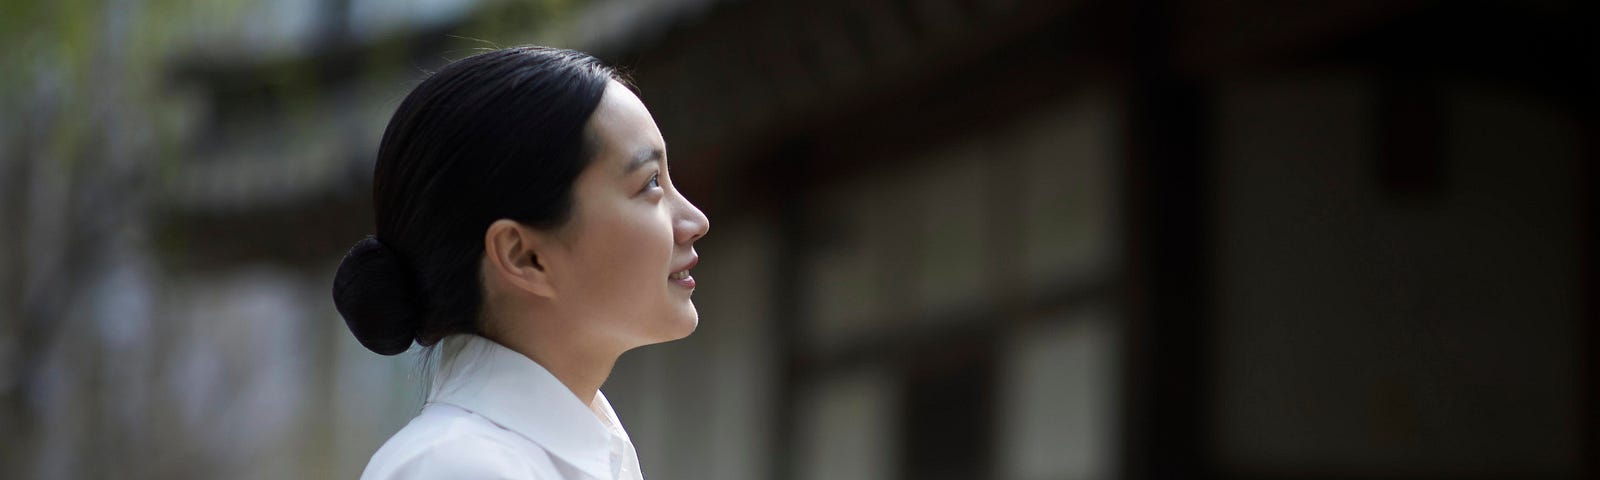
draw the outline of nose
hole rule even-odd
[[[704,213],[695,206],[685,197],[679,196],[681,206],[674,222],[674,232],[677,243],[685,245],[691,245],[706,234],[709,229],[709,220]]]

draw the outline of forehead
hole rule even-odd
[[[639,151],[664,150],[664,141],[651,115],[640,99],[624,86],[613,80],[608,85],[599,104],[591,117],[589,127],[597,143],[600,159],[607,162],[616,162],[625,167]]]

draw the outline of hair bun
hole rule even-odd
[[[332,292],[335,307],[344,319],[347,326],[362,345],[378,354],[393,355],[406,351],[418,333],[421,313],[413,275],[396,253],[372,236],[368,236],[355,244],[341,262],[335,275]]]

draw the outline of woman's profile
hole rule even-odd
[[[395,355],[417,345],[438,347],[439,361],[424,408],[374,454],[361,478],[386,479],[457,478],[642,479],[634,447],[600,388],[620,354],[635,347],[682,338],[694,331],[699,318],[690,296],[696,284],[688,272],[698,260],[693,245],[710,228],[707,218],[672,186],[663,138],[645,105],[610,69],[585,53],[544,47],[520,47],[487,52],[453,62],[425,79],[401,103],[383,133],[372,181],[376,233],[356,243],[339,266],[332,289],[336,307],[359,342],[380,355]]]

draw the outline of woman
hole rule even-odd
[[[620,354],[635,347],[681,338],[694,331],[699,317],[690,297],[696,282],[687,274],[697,261],[693,245],[710,227],[707,218],[672,186],[662,137],[646,107],[610,70],[585,53],[540,47],[522,47],[489,52],[456,61],[424,80],[399,106],[383,136],[374,173],[375,234],[357,243],[341,263],[332,289],[336,307],[359,342],[381,355],[395,355],[415,344],[443,346],[427,403],[419,414],[375,453],[362,477],[380,479],[465,478],[641,479],[635,450],[600,388]]]

